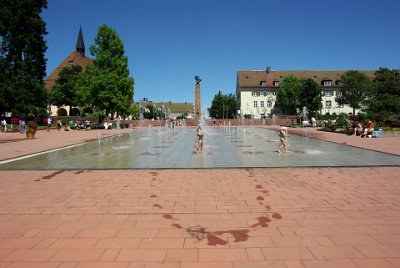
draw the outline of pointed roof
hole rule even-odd
[[[80,26],[80,30],[78,36],[76,47],[76,51],[74,51],[67,56],[45,80],[44,83],[45,83],[45,87],[50,91],[55,83],[55,81],[59,76],[60,71],[65,67],[72,65],[77,65],[81,66],[84,71],[86,69],[88,65],[92,65],[94,60],[85,56],[85,47],[83,39],[82,29]]]
[[[80,28],[77,41],[76,46],[76,51],[80,53],[84,58],[85,55],[85,47],[83,37],[82,31],[82,27],[80,25]]]

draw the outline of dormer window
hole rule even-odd
[[[267,86],[267,82],[265,81],[260,81],[260,86],[265,87]]]
[[[279,86],[279,81],[275,80],[274,82],[273,80],[273,85],[275,86]]]
[[[321,83],[323,86],[332,86],[332,80],[322,80]]]

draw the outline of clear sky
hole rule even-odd
[[[392,69],[400,69],[400,0],[180,0],[48,0],[48,8],[42,12],[42,17],[47,24],[47,74],[51,73],[75,48],[79,27],[82,26],[87,56],[91,57],[89,47],[93,42],[99,26],[106,24],[114,28],[124,43],[131,76],[135,79],[135,101],[145,97],[155,102],[194,102],[195,74],[201,77],[202,108],[209,107],[214,96],[220,90],[224,94],[235,94],[237,70],[265,70],[268,65],[274,70],[373,70],[383,66]]]

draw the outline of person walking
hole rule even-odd
[[[284,149],[286,153],[287,152],[286,141],[286,128],[282,127],[280,130],[279,134],[280,144],[278,151],[278,153],[281,153],[281,150]]]

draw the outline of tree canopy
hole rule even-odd
[[[227,118],[235,118],[236,114],[237,104],[235,95],[231,94],[225,95],[224,96],[220,90],[214,97],[212,101],[211,106],[208,110],[209,114],[210,117],[218,119]]]
[[[44,56],[47,47],[44,38],[46,34],[46,25],[40,16],[41,10],[47,8],[47,0],[38,0],[34,1],[30,0],[2,0],[0,6],[0,36],[2,37],[0,51],[0,69],[1,73],[0,88],[0,114],[7,112],[11,112],[15,115],[32,113],[35,114],[45,113],[47,106],[47,93],[44,87],[43,80],[46,74],[46,60]]]
[[[387,113],[393,115],[400,114],[400,74],[399,70],[390,70],[387,68],[381,68],[375,72],[375,84],[371,92],[367,101],[368,105],[368,110],[372,112],[380,112]]]
[[[84,84],[84,78],[82,72],[82,68],[77,65],[72,65],[63,68],[60,72],[59,76],[55,82],[55,84],[52,89],[51,96],[51,103],[59,107],[65,105],[72,107],[73,106],[79,106],[82,96],[78,95],[79,88]]]
[[[87,68],[90,73],[90,88],[93,105],[99,110],[105,110],[106,115],[116,113],[120,115],[128,114],[133,97],[134,91],[134,82],[133,78],[129,77],[128,58],[124,54],[125,52],[123,43],[114,29],[106,25],[103,25],[99,27],[94,44],[90,46],[89,50],[94,57],[94,65]]]
[[[280,108],[283,114],[292,115],[296,114],[297,110],[300,106],[300,102],[299,95],[302,88],[302,84],[301,80],[292,75],[284,77],[280,85],[279,91],[278,91],[276,99],[276,106]]]
[[[341,92],[336,99],[339,105],[347,105],[353,108],[353,114],[355,114],[355,109],[358,109],[362,107],[364,102],[366,99],[372,86],[371,80],[363,73],[353,70],[351,70],[344,73],[341,77],[339,81],[341,88]]]
[[[316,113],[322,108],[322,92],[320,87],[313,79],[309,78],[302,81],[302,87],[299,96],[300,103],[300,107],[306,107],[308,112],[309,117],[315,117]]]

